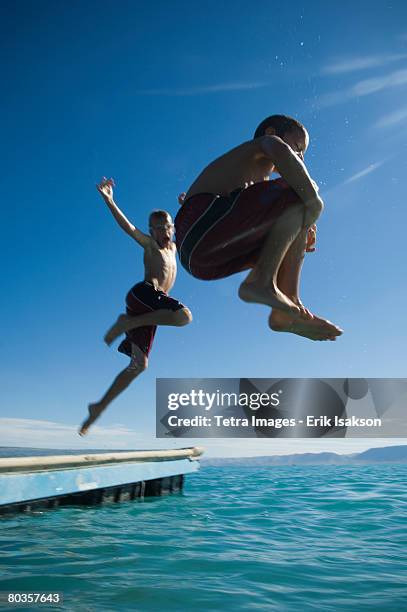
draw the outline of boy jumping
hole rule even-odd
[[[130,363],[116,378],[99,402],[93,403],[88,406],[89,415],[79,430],[79,435],[85,435],[90,427],[113,400],[140,374],[147,368],[149,355],[152,345],[157,325],[184,326],[192,321],[191,311],[182,304],[168,295],[174,284],[177,270],[176,263],[176,247],[172,239],[174,231],[171,217],[166,211],[156,210],[151,213],[149,219],[150,235],[144,234],[129,221],[114,202],[113,195],[114,181],[104,177],[97,188],[119,226],[144,249],[144,260],[145,270],[144,281],[137,283],[126,295],[126,314],[121,315],[105,336],[105,341],[109,345],[123,332],[126,336],[117,349],[130,357]]]
[[[315,224],[324,207],[316,186],[302,161],[309,142],[309,136],[304,126],[293,118],[283,115],[275,115],[267,118],[256,129],[253,140],[245,142],[216,159],[205,168],[190,187],[184,198],[180,197],[181,208],[175,218],[176,242],[181,264],[195,278],[206,280],[220,279],[244,270],[251,270],[240,286],[239,297],[244,301],[262,304],[272,307],[268,325],[275,331],[291,332],[315,340],[334,340],[342,333],[341,329],[328,321],[313,314],[302,305],[299,296],[299,281],[305,251],[314,250]],[[271,172],[278,172],[282,178],[269,180]]]

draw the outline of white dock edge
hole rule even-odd
[[[203,448],[193,447],[178,450],[138,451],[130,452],[28,457],[16,457],[0,459],[0,513],[30,510],[37,507],[53,507],[64,504],[95,504],[107,501],[123,501],[151,495],[163,495],[182,490],[184,475],[199,470],[198,458],[203,454]]]

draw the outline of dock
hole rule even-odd
[[[199,459],[204,449],[197,447],[192,447],[175,450],[153,450],[75,455],[57,455],[22,457],[9,457],[0,459],[0,514],[5,514],[57,507],[63,505],[92,505],[133,500],[151,496],[160,496],[182,491],[185,475],[199,470]]]

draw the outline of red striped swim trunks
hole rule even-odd
[[[288,207],[301,203],[300,196],[282,179],[257,183],[245,189],[237,190],[228,197],[205,193],[196,194],[186,200],[175,218],[176,242],[180,260],[184,268],[195,277],[204,280],[212,280],[222,278],[253,267],[257,261],[264,242],[274,223]]]

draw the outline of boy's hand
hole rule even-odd
[[[186,192],[182,192],[178,197],[178,201],[179,205],[181,205],[182,206],[184,202],[186,196]]]
[[[309,227],[307,234],[306,246],[305,251],[308,252],[313,252],[316,250],[315,246],[316,242],[316,238],[317,228],[316,224],[313,224],[313,225]]]
[[[113,198],[113,188],[115,185],[114,181],[112,178],[108,179],[105,177],[103,177],[100,183],[96,185],[97,189],[102,196],[105,200],[112,200]]]

